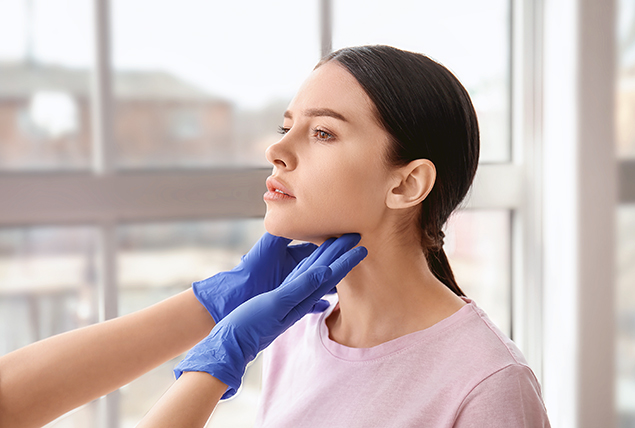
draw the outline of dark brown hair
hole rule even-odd
[[[391,142],[388,160],[392,165],[403,166],[416,159],[428,159],[436,166],[437,176],[433,188],[421,205],[420,216],[421,244],[430,268],[434,275],[456,294],[460,296],[465,295],[456,282],[443,247],[443,226],[450,215],[465,197],[471,185],[478,165],[479,149],[479,130],[475,111],[467,91],[449,70],[426,56],[381,45],[343,48],[323,58],[316,68],[329,61],[336,61],[353,75],[374,103],[379,121],[390,136]]]

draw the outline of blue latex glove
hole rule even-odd
[[[336,239],[329,239],[295,268],[278,288],[254,297],[237,308],[215,326],[209,336],[196,345],[177,366],[174,371],[177,378],[185,371],[203,371],[208,373],[227,384],[228,388],[222,398],[229,398],[235,394],[239,387],[247,365],[252,360],[276,338],[310,311],[323,295],[334,288],[367,254],[366,248],[362,247],[353,248],[361,238],[356,234],[349,234]]]
[[[216,323],[220,321],[242,303],[259,294],[273,289],[278,286],[297,265],[301,261],[312,253],[318,246],[308,243],[299,245],[289,246],[291,240],[265,233],[247,254],[243,256],[240,263],[230,271],[222,272],[204,280],[193,283],[193,291],[200,303],[204,305]],[[320,303],[318,308],[324,307],[325,303]]]

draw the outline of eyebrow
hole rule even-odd
[[[313,109],[308,109],[303,112],[305,116],[312,117],[329,116],[345,122],[349,122],[344,116],[337,112],[328,108],[315,108]],[[292,113],[288,110],[284,112],[284,117],[287,118],[292,119]]]

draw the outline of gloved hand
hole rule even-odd
[[[200,303],[204,305],[217,324],[228,314],[242,303],[259,294],[273,289],[278,286],[297,265],[300,261],[311,254],[318,246],[308,243],[299,245],[289,246],[291,239],[284,238],[265,233],[247,254],[243,256],[240,263],[230,271],[222,272],[204,280],[193,283],[193,291]],[[323,308],[325,304],[321,303],[317,306]]]
[[[208,373],[227,384],[228,388],[222,398],[229,398],[235,394],[239,387],[247,364],[252,360],[276,338],[310,311],[323,295],[334,288],[368,253],[365,247],[350,249],[359,242],[360,238],[358,234],[349,234],[336,239],[332,238],[328,240],[295,268],[278,288],[254,297],[237,308],[215,326],[209,336],[196,345],[177,366],[174,371],[177,378],[185,371],[203,371]]]

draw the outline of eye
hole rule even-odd
[[[334,135],[326,131],[317,128],[313,128],[315,129],[312,129],[312,136],[316,138],[317,140],[322,141],[328,141],[333,139]]]
[[[284,135],[289,132],[290,128],[286,128],[282,126],[278,126],[277,132],[282,135]]]

